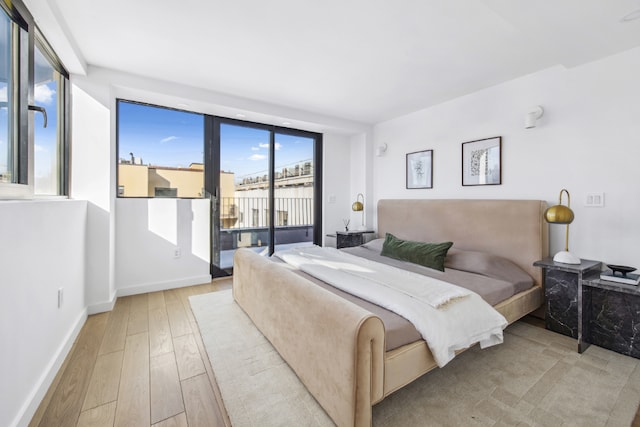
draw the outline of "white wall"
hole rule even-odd
[[[73,199],[88,200],[87,224],[86,277],[86,303],[91,313],[109,310],[114,302],[114,263],[113,245],[115,230],[112,213],[114,209],[113,203],[115,179],[112,175],[115,169],[111,135],[112,119],[109,88],[103,85],[95,84],[84,77],[72,76],[72,122],[71,185],[70,194]]]
[[[335,233],[335,231],[344,229],[343,218],[350,218],[351,204],[350,174],[350,160],[351,146],[349,137],[335,134],[324,134],[323,139],[323,212],[323,245],[335,245],[335,238],[330,238],[325,235]]]
[[[580,257],[640,267],[640,252],[636,249],[640,236],[640,197],[638,186],[640,179],[640,142],[640,48],[571,69],[558,66],[427,109],[378,124],[374,129],[374,146],[387,142],[389,151],[382,157],[373,157],[374,196],[376,200],[383,198],[456,198],[541,199],[556,205],[560,189],[567,188],[571,195],[571,207],[577,217],[570,227],[570,250]],[[461,142],[494,136],[503,136],[502,186],[461,187]],[[433,190],[405,190],[405,153],[434,149],[434,169]],[[524,130],[524,116],[531,106],[542,105],[546,112],[536,128]],[[564,226],[550,225],[552,254],[564,247]],[[584,207],[585,197],[589,192],[605,192],[605,208]],[[352,166],[357,168],[356,159],[352,159]]]
[[[116,281],[119,295],[128,295],[208,282],[212,279],[209,273],[209,199],[144,199],[118,199],[116,205]],[[176,248],[180,249],[180,257],[174,257]]]
[[[49,201],[0,201],[0,293],[0,340],[2,348],[0,352],[0,426],[27,425],[58,370],[86,318],[85,299],[85,246],[87,203],[82,201],[59,200]],[[58,309],[58,288],[63,288],[63,305]]]

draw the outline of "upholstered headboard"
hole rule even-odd
[[[378,212],[377,217],[379,237],[384,237],[387,232],[391,233],[402,239],[430,242],[452,241],[456,249],[483,251],[504,257],[511,260],[533,277],[537,284],[542,284],[542,273],[540,268],[533,267],[532,263],[548,255],[548,225],[542,217],[547,203],[537,200],[435,200],[383,199],[378,202]]]

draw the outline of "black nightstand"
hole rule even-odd
[[[585,308],[585,335],[590,343],[623,354],[640,359],[640,341],[637,337],[640,308],[640,286],[602,280],[597,276],[593,278],[583,280],[583,289]]]
[[[599,277],[602,262],[589,260],[581,260],[581,264],[567,264],[554,262],[552,258],[545,259],[534,262],[534,266],[542,267],[544,271],[543,278],[543,283],[545,295],[545,328],[578,339],[578,352],[582,353],[589,345],[586,332],[588,305],[584,301],[583,289],[585,279]]]
[[[352,231],[336,231],[336,248],[340,249],[345,248],[359,246],[365,243],[365,239],[364,234],[372,234],[375,232],[372,230],[356,230]]]

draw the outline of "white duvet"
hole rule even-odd
[[[482,348],[503,343],[503,330],[508,324],[505,318],[475,293],[466,289],[440,280],[362,258],[331,248],[312,246],[279,251],[273,254],[287,263],[337,288],[394,312],[410,321],[416,328],[428,345],[438,366],[442,367],[455,357],[455,351],[466,348],[478,342]]]

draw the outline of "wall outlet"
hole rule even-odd
[[[587,193],[585,201],[585,206],[590,207],[604,207],[604,193]]]
[[[328,203],[331,204],[335,204],[336,202],[336,196],[332,194],[328,196]]]
[[[174,258],[180,258],[181,256],[181,249],[180,247],[176,247],[175,249],[174,247]]]
[[[57,298],[58,296],[58,308],[61,308],[63,304],[64,298],[64,287],[63,289],[62,287],[58,289]]]

